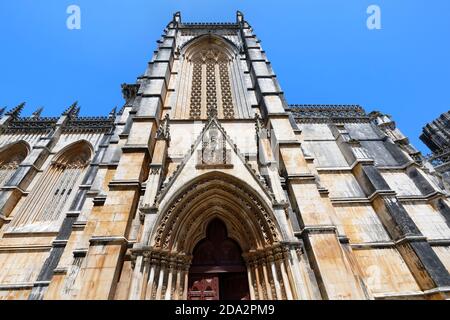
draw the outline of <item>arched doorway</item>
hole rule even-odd
[[[228,237],[227,229],[224,223],[220,219],[216,218],[207,225],[206,238],[200,241],[194,248],[192,262],[189,272],[188,295],[188,300],[247,300],[250,298],[246,268],[242,255],[242,251],[238,243],[232,239]]]
[[[136,258],[134,269],[141,282],[136,281],[136,287],[130,297],[136,298],[138,292],[143,299],[157,300],[162,299],[243,299],[248,298],[254,300],[293,299],[298,297],[294,280],[301,281],[293,268],[298,265],[301,253],[295,249],[294,245],[282,243],[283,238],[272,208],[268,206],[263,194],[256,193],[253,188],[238,178],[219,172],[211,172],[196,178],[174,193],[162,193],[162,198],[156,202],[160,209],[160,213],[145,245],[135,250]],[[226,256],[220,246],[230,245],[237,254]],[[213,258],[213,262],[209,262],[208,251]],[[239,257],[230,260],[230,256]],[[231,295],[238,292],[237,296]]]

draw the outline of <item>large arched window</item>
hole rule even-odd
[[[78,142],[70,146],[61,152],[51,164],[41,177],[14,216],[11,223],[12,231],[17,232],[57,232],[64,216],[63,213],[68,207],[77,187],[81,182],[82,177],[91,157],[91,148],[87,142]]]
[[[229,76],[229,62],[227,57],[217,49],[212,47],[201,50],[195,54],[192,60],[193,64],[192,86],[190,100],[190,118],[196,119],[205,118],[205,111],[207,116],[218,116],[227,119],[231,119],[235,117],[234,107],[231,92]]]
[[[25,159],[29,152],[28,145],[24,142],[18,142],[4,148],[0,152],[0,188],[4,186],[8,182],[19,166],[21,162]]]
[[[181,56],[178,75],[177,97],[173,118],[201,120],[215,115],[220,119],[251,118],[252,114],[250,104],[247,99],[246,88],[239,54],[236,47],[218,36],[207,35],[193,40],[181,49]]]

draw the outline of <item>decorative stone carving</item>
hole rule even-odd
[[[218,112],[217,109],[217,93],[215,75],[215,62],[211,56],[215,54],[211,51],[208,51],[208,55],[209,57],[206,64],[206,107],[208,119],[217,117]]]
[[[125,83],[121,85],[122,89],[122,93],[125,100],[126,100],[126,104],[124,105],[132,105],[133,102],[139,90],[140,86],[139,84],[127,84]]]
[[[297,123],[343,123],[366,122],[370,122],[370,118],[361,106],[355,105],[290,105],[289,109],[295,117]]]
[[[28,146],[23,142],[20,142],[11,144],[5,148],[0,153],[0,187],[4,186],[10,179],[14,174],[19,166],[22,162],[27,156],[29,151],[28,150]]]
[[[226,145],[226,140],[222,132],[218,128],[215,124],[212,124],[207,132],[203,136],[202,146],[202,150],[198,150],[197,161],[197,168],[232,168],[233,166],[231,163],[231,150],[227,150]]]
[[[157,175],[161,174],[161,172],[162,168],[160,167],[153,166],[149,168],[151,169],[150,170],[149,174],[152,175]]]
[[[210,176],[200,180],[180,195],[172,204],[159,221],[154,238],[154,246],[168,249],[170,244],[173,240],[171,238],[174,229],[177,225],[177,222],[181,217],[185,207],[182,203],[195,203],[195,199],[205,193],[203,189],[209,185],[219,185],[222,190],[226,192],[235,199],[240,202],[240,204],[251,216],[257,224],[265,243],[271,243],[279,240],[277,228],[271,214],[266,210],[261,202],[253,195],[243,188],[233,183],[224,183],[224,177]]]
[[[63,215],[63,210],[66,204],[74,193],[73,191],[80,182],[80,177],[90,161],[91,155],[91,151],[89,147],[86,143],[75,143],[56,158],[46,171],[30,194],[25,200],[17,212],[17,217],[10,226],[12,232],[22,232],[26,231],[45,232],[59,228],[58,223]]]
[[[222,94],[222,99],[223,117],[226,119],[233,119],[235,115],[231,92],[229,75],[228,64],[224,61],[219,62],[220,77]]]
[[[43,108],[41,107],[39,108],[35,111],[32,113],[32,118],[40,118],[41,114],[43,110]]]
[[[160,125],[156,133],[156,138],[160,140],[165,140],[170,141],[170,119],[169,114],[166,114],[165,118],[161,121]]]
[[[238,26],[234,24],[211,24],[207,25],[209,29],[205,29],[206,25],[202,25],[183,23],[178,44],[179,48],[183,47],[186,43],[195,38],[204,35],[215,35],[223,37],[231,42],[240,50],[242,49],[242,43],[238,34]]]
[[[6,115],[11,117],[11,118],[15,119],[19,118],[22,111],[25,105],[25,102],[24,102],[20,104],[6,113]]]
[[[226,226],[229,237],[240,245],[247,265],[246,273],[252,299],[307,299],[448,298],[448,273],[444,265],[448,258],[448,197],[426,170],[419,160],[420,156],[387,115],[367,115],[361,107],[353,105],[295,105],[287,109],[282,92],[259,41],[241,14],[233,24],[183,24],[179,13],[169,25],[145,74],[134,84],[122,86],[126,101],[117,118],[115,111],[103,117],[80,117],[78,104],[73,104],[59,117],[42,117],[39,110],[29,117],[20,117],[21,105],[2,116],[0,143],[0,180],[10,182],[1,188],[0,237],[3,257],[0,261],[3,282],[0,298],[63,299],[187,299],[190,280],[191,255],[207,233],[207,225],[213,219],[221,219]],[[254,156],[263,150],[273,154],[281,166],[263,178],[260,173],[273,163]],[[447,147],[430,159],[441,168],[450,162],[450,151]],[[378,165],[376,160],[390,154],[395,158],[412,157],[415,161]],[[188,134],[205,125],[192,146]],[[397,197],[387,184],[396,179],[400,180]],[[371,275],[372,267],[378,267],[380,279],[374,286]],[[83,143],[61,157],[54,152],[66,153],[69,142]],[[12,143],[20,143],[25,151],[19,156],[8,151],[20,149]],[[91,152],[95,153],[91,166],[85,171]],[[226,132],[236,137],[242,153]],[[333,196],[338,188],[342,196]],[[235,169],[226,170],[233,162]]]
[[[192,60],[193,66],[192,81],[190,101],[190,109],[189,114],[191,119],[200,119],[206,110],[207,119],[215,118],[219,116],[218,105],[218,90],[217,76],[220,82],[220,92],[223,115],[224,119],[234,119],[234,110],[229,73],[229,62],[227,57],[222,53],[215,49],[208,48],[201,50],[193,56]],[[203,81],[205,81],[206,87],[202,88]],[[204,75],[207,79],[202,79]],[[217,70],[219,74],[217,75]]]
[[[195,61],[193,64],[192,88],[191,92],[191,96],[190,117],[193,119],[200,119],[201,115],[202,88],[202,65],[200,61]]]

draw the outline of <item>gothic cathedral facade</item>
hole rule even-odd
[[[40,109],[28,117],[20,117],[23,104],[3,113],[0,124],[0,299],[41,299],[226,300],[415,299],[446,299],[450,297],[450,200],[442,182],[424,163],[424,159],[402,134],[389,116],[377,112],[367,113],[358,105],[288,105],[269,61],[251,27],[239,11],[235,23],[183,23],[178,12],[165,29],[146,71],[135,83],[122,85],[125,105],[104,117],[81,117],[76,102],[58,117],[42,117]]]

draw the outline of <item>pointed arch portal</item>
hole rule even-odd
[[[298,293],[294,279],[293,265],[298,264],[300,255],[298,243],[293,244],[283,240],[281,230],[274,212],[267,202],[246,183],[235,177],[215,170],[203,175],[184,185],[181,189],[160,202],[160,208],[153,226],[149,232],[146,245],[133,251],[135,258],[135,279],[142,279],[141,284],[132,285],[132,297],[139,297],[143,299],[234,299],[297,299]]]

